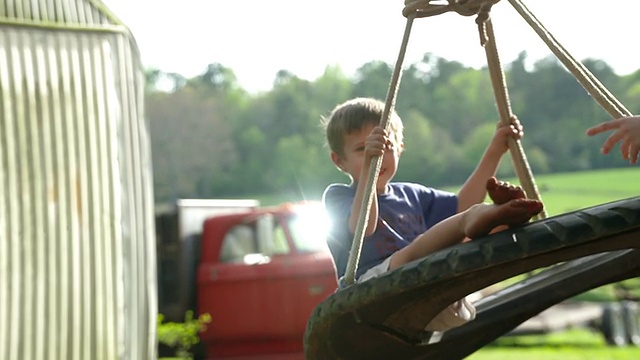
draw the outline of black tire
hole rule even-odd
[[[447,344],[423,344],[421,334],[425,324],[443,307],[464,296],[492,284],[514,276],[555,264],[596,254],[620,256],[613,264],[601,264],[596,266],[612,265],[608,272],[588,273],[592,276],[568,287],[574,287],[566,296],[574,295],[602,285],[640,276],[640,251],[637,240],[640,232],[640,196],[592,207],[553,217],[478,239],[440,251],[371,280],[353,285],[335,293],[320,304],[310,316],[304,338],[306,359],[333,359],[365,357],[372,358],[418,358],[443,359],[462,358],[515,327],[516,323],[509,322],[508,327],[500,326],[500,332],[487,331],[485,326],[462,339],[454,338]],[[551,296],[556,289],[541,289],[538,297],[551,298],[557,303],[567,297]],[[529,310],[525,315],[532,316],[554,303],[544,301],[546,306]],[[620,343],[609,323],[610,341]],[[511,299],[505,303],[515,303],[518,299]],[[520,319],[517,306],[514,314]],[[624,261],[626,266],[619,265],[618,261]],[[442,348],[442,353],[434,354]],[[429,296],[436,293],[440,296]]]

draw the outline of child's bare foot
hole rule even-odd
[[[504,181],[499,181],[494,177],[492,177],[487,180],[486,189],[490,197],[494,203],[500,205],[514,199],[522,199],[526,198],[526,194],[522,187],[514,185]]]
[[[465,226],[464,230],[466,236],[472,239],[489,234],[495,227],[502,225],[517,225],[526,223],[534,216],[538,214],[543,209],[543,205],[539,200],[520,198],[516,198],[508,201],[502,204],[479,204],[469,209],[465,214],[464,222]]]

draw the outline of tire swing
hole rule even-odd
[[[309,360],[346,359],[462,359],[547,308],[567,298],[606,284],[640,276],[640,197],[633,197],[547,218],[544,214],[534,222],[442,250],[363,283],[354,283],[368,211],[360,211],[345,277],[348,287],[333,294],[316,307],[308,321],[304,339],[305,358]],[[498,55],[490,16],[490,8],[501,0],[436,0],[406,0],[403,14],[407,19],[403,40],[388,90],[381,126],[386,127],[395,103],[404,56],[414,19],[432,16],[452,11],[465,16],[476,16],[481,42],[485,49],[496,101],[501,122],[510,123],[512,116],[504,75]],[[592,97],[614,118],[631,115],[629,111],[579,62],[564,49],[519,0],[507,0],[534,30]],[[476,319],[462,326],[443,333],[429,333],[422,330],[441,310],[460,298],[506,279],[544,267],[549,268],[523,281],[476,302],[477,314]],[[512,140],[509,145],[517,175],[525,191],[534,198],[540,199],[538,192],[519,141]],[[361,209],[367,209],[371,206],[381,158],[373,158]]]

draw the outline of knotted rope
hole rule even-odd
[[[445,13],[446,12],[455,12],[464,16],[468,16],[479,15],[501,0],[416,0],[404,0],[405,6],[403,10],[403,16],[407,17],[412,16],[419,18],[428,17]]]

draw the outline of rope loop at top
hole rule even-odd
[[[469,16],[478,15],[480,18],[486,16],[493,5],[501,0],[404,0],[405,6],[403,10],[403,16],[407,17],[407,18],[411,16],[417,18],[428,17],[450,12],[455,12],[463,16]]]
[[[476,22],[479,32],[481,45],[484,46],[488,38],[487,37],[485,26],[486,21],[489,20],[491,7],[501,0],[405,0],[405,7],[403,10],[403,16],[407,17],[418,18],[434,16],[448,12],[455,12],[463,16],[470,16],[477,15]]]

